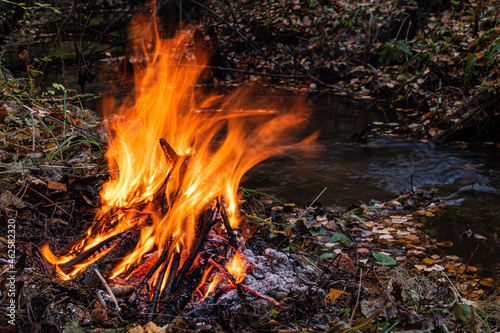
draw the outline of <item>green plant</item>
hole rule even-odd
[[[29,4],[22,2],[14,2],[6,0],[0,0],[0,4],[1,3],[22,7],[28,14],[34,15],[39,11],[44,9],[48,9],[56,13],[61,14],[61,12],[55,7],[51,4],[45,4],[34,2],[36,3]]]
[[[341,312],[347,320],[350,316],[351,309],[349,308],[343,308],[340,310]]]
[[[394,43],[388,42],[384,44],[385,48],[379,53],[381,60],[386,59],[389,57],[393,58],[400,63],[403,59],[403,56],[412,56],[412,52],[408,43],[404,40],[399,40]]]

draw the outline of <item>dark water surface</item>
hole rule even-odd
[[[322,149],[318,154],[299,153],[275,157],[260,164],[251,171],[243,186],[256,189],[302,206],[311,201],[326,187],[328,188],[319,200],[325,205],[346,207],[361,202],[368,203],[370,199],[384,200],[392,198],[411,189],[411,177],[413,173],[413,187],[435,188],[439,197],[446,198],[449,206],[425,224],[425,230],[438,241],[451,240],[454,245],[448,252],[461,256],[466,262],[479,244],[471,262],[481,270],[484,276],[493,276],[500,282],[500,149],[496,147],[477,149],[439,146],[434,144],[388,137],[380,137],[362,144],[348,139],[354,134],[361,131],[371,122],[392,122],[397,117],[387,104],[352,101],[333,96],[315,96],[308,101],[314,112],[309,131],[322,130],[316,145]]]

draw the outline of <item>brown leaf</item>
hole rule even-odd
[[[17,208],[22,208],[26,207],[26,205],[23,201],[23,200],[11,193],[11,192],[7,190],[0,194],[0,205],[7,207],[7,206],[11,205],[16,207]]]
[[[66,192],[67,191],[66,184],[57,182],[48,181],[47,183],[47,187],[50,189],[58,191]]]
[[[418,236],[410,234],[411,235],[405,235],[404,238],[409,240],[414,241],[416,242],[420,240]]]

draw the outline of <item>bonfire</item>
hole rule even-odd
[[[238,207],[238,187],[245,173],[258,163],[285,150],[305,146],[313,137],[299,141],[294,138],[309,116],[303,104],[281,113],[269,108],[253,108],[252,101],[253,96],[248,89],[241,89],[229,96],[202,93],[195,87],[206,64],[200,64],[200,58],[208,61],[209,57],[195,57],[194,29],[179,31],[174,38],[166,40],[159,37],[158,29],[144,16],[139,16],[132,28],[134,44],[134,90],[125,100],[109,100],[105,103],[106,125],[109,138],[107,154],[110,177],[100,191],[101,205],[93,223],[83,236],[54,254],[47,243],[41,250],[47,261],[54,266],[60,279],[70,280],[92,268],[94,263],[118,250],[123,258],[104,273],[106,279],[134,283],[136,296],[148,295],[151,313],[158,311],[157,304],[163,299],[168,301],[168,306],[162,308],[163,313],[172,314],[182,309],[198,286],[207,284],[205,295],[216,289],[221,279],[218,275],[207,282],[214,271],[222,272],[230,285],[241,293],[249,292],[276,303],[273,299],[255,291],[245,285],[245,273],[256,266],[244,253],[244,238],[238,230],[244,222]]]

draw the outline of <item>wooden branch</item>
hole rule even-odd
[[[227,214],[223,201],[223,198],[219,198],[221,199],[218,199],[218,205],[220,210],[220,214],[222,218],[225,227],[228,235],[229,244],[236,250],[240,249],[239,248],[239,245],[235,234],[233,229],[232,228],[229,220]]]
[[[194,242],[194,246],[191,252],[188,257],[184,262],[183,266],[179,271],[177,275],[173,291],[177,290],[185,276],[191,267],[195,260],[198,254],[201,250],[212,228],[218,221],[216,218],[217,214],[217,206],[213,211],[207,210],[205,213],[205,220],[197,237]]]
[[[81,253],[74,258],[67,262],[59,265],[60,268],[64,271],[69,271],[73,266],[90,260],[106,251],[109,251],[121,241],[131,230],[126,231],[109,238],[87,250]]]

